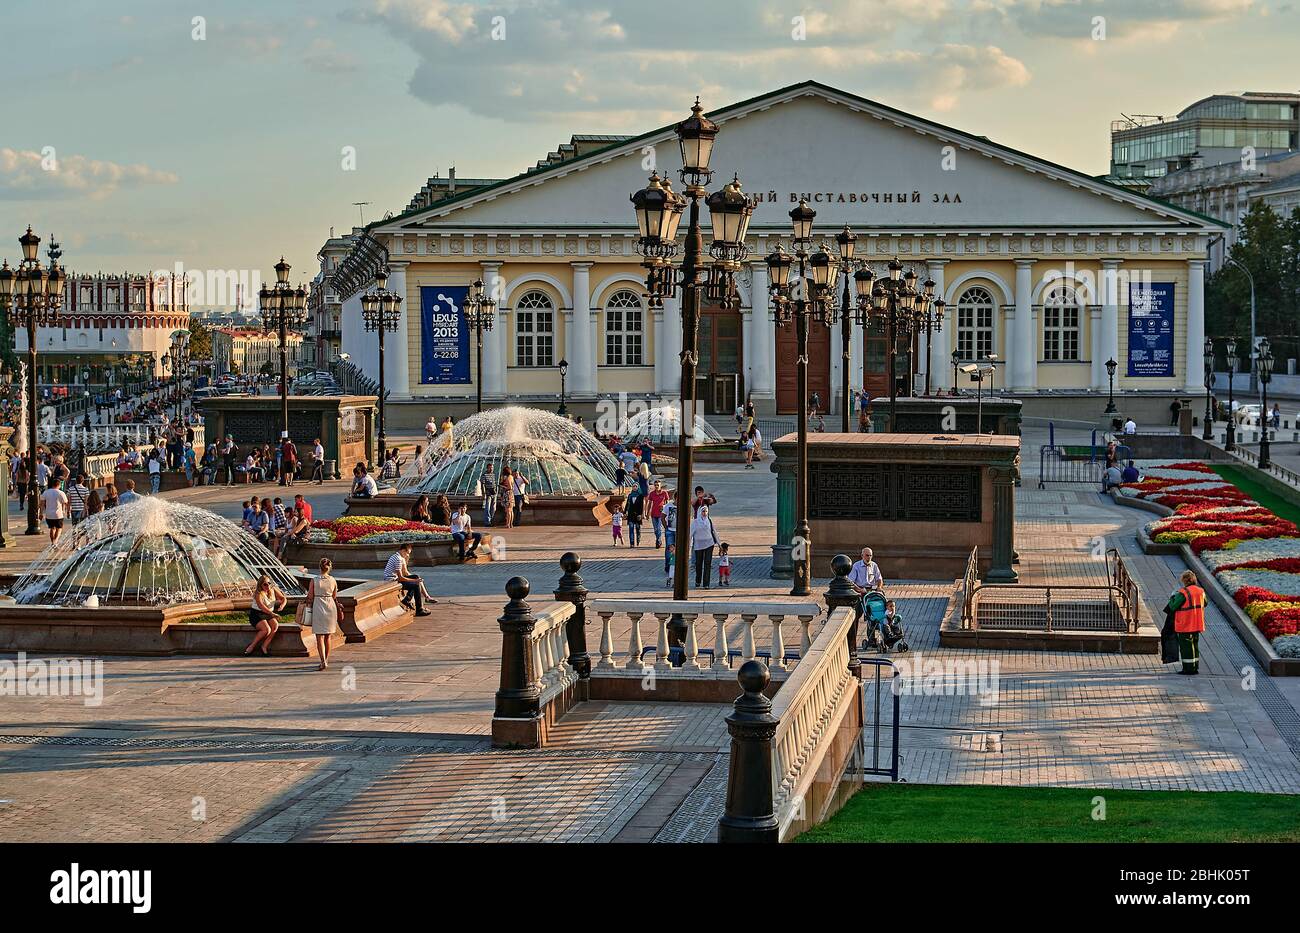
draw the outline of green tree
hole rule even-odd
[[[191,319],[189,330],[189,355],[192,360],[210,360],[212,356],[212,345],[210,333],[197,319]]]
[[[1296,355],[1297,312],[1300,305],[1300,209],[1284,219],[1263,202],[1255,202],[1241,221],[1237,241],[1228,252],[1229,257],[1249,270],[1255,284],[1256,302],[1256,334],[1270,338],[1274,345],[1274,356],[1280,359]],[[1239,266],[1227,262],[1206,281],[1206,334],[1217,337],[1236,336],[1240,342],[1243,359],[1249,351],[1250,321],[1250,279]]]

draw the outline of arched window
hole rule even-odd
[[[615,292],[606,303],[605,315],[606,335],[606,365],[639,366],[643,364],[644,316],[641,298],[633,291],[622,289]]]
[[[516,303],[515,317],[516,327],[516,365],[522,367],[549,367],[554,365],[554,306],[549,296],[543,292],[534,290],[526,293]]]
[[[1080,342],[1080,308],[1075,290],[1068,285],[1057,285],[1050,288],[1043,305],[1044,361],[1078,361]]]
[[[968,361],[982,360],[993,351],[994,298],[985,287],[974,286],[965,290],[957,301],[957,349],[961,359]]]

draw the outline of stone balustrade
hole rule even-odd
[[[600,619],[599,655],[592,667],[592,677],[622,676],[641,677],[653,669],[657,675],[697,677],[712,672],[729,680],[735,667],[751,659],[766,658],[772,673],[783,675],[797,666],[814,639],[813,623],[823,612],[819,605],[810,601],[770,602],[735,600],[727,601],[652,599],[594,599],[587,601],[587,610]],[[617,650],[613,633],[613,619],[625,616],[631,623],[625,651]],[[676,614],[685,625],[685,636],[676,650],[670,644],[670,621]],[[712,631],[712,646],[700,648],[702,629]],[[653,625],[653,642],[645,642],[643,628],[647,621]],[[740,631],[734,636],[728,632],[738,626]],[[654,658],[646,659],[652,649]]]

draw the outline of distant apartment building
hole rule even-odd
[[[279,374],[279,343],[277,335],[265,333],[261,328],[252,329],[218,328],[211,332],[214,374],[219,375],[234,372],[243,375],[257,375],[269,364],[270,370]],[[311,359],[304,357],[302,334],[288,333],[286,343],[288,350],[288,372],[291,379],[301,365],[313,363]]]
[[[1185,169],[1242,161],[1244,152],[1249,151],[1255,159],[1300,149],[1300,93],[1247,92],[1235,95],[1212,95],[1194,103],[1172,118],[1150,115],[1125,115],[1111,123],[1111,176],[1115,179],[1154,179]]]
[[[1175,205],[1207,215],[1230,225],[1229,231],[1211,250],[1210,260],[1211,272],[1221,265],[1226,252],[1236,241],[1240,222],[1254,200],[1261,197],[1280,213],[1289,214],[1290,210],[1282,209],[1288,200],[1288,189],[1291,202],[1296,200],[1296,182],[1300,177],[1300,152],[1291,151],[1262,157],[1244,164],[1241,158],[1215,165],[1186,168],[1153,180],[1148,194]]]

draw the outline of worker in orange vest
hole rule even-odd
[[[1204,616],[1207,594],[1198,584],[1196,574],[1189,570],[1180,575],[1181,588],[1172,595],[1165,609],[1173,613],[1175,630],[1179,646],[1179,658],[1182,664],[1179,674],[1197,674],[1199,670],[1199,635],[1205,628]]]

